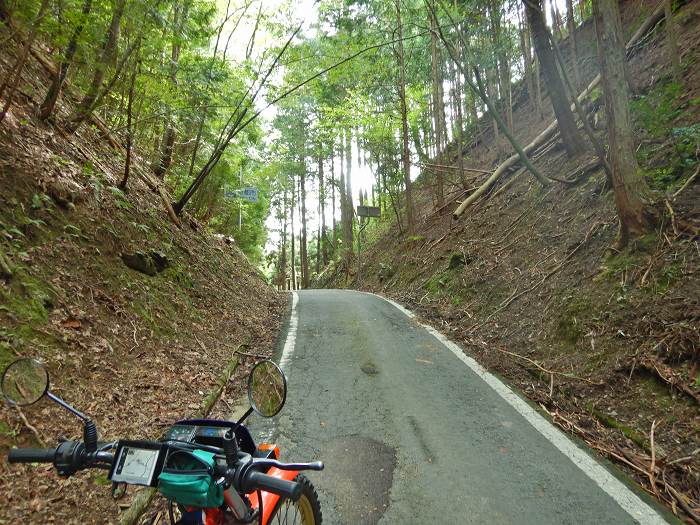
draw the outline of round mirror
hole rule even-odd
[[[277,414],[282,408],[286,399],[287,388],[286,377],[280,368],[272,361],[266,360],[257,363],[251,372],[248,379],[248,395],[251,406],[258,414],[264,417],[271,417]]]
[[[49,384],[49,379],[48,372],[43,364],[35,359],[28,358],[24,358],[13,362],[4,371],[1,384],[2,392],[7,400],[13,405],[22,406],[30,405],[37,402],[47,392]]]

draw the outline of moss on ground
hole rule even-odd
[[[636,430],[622,423],[612,415],[603,413],[595,408],[591,403],[587,403],[586,408],[588,412],[601,422],[606,427],[619,430],[623,435],[642,448],[649,451],[649,440],[643,435]]]
[[[564,303],[557,320],[555,332],[557,337],[565,347],[574,347],[584,333],[585,320],[590,318],[592,310],[592,304],[589,298],[584,296],[570,296]]]

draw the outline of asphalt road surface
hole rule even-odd
[[[666,523],[669,515],[636,490],[609,466],[604,466],[549,423],[533,407],[437,333],[424,327],[395,305],[377,296],[351,291],[320,290],[296,293],[286,333],[282,335],[278,358],[288,378],[287,406],[272,420],[251,420],[251,430],[258,439],[274,439],[281,447],[283,461],[324,460],[325,471],[309,474],[319,493],[325,523],[347,525],[435,523],[444,524],[597,524]]]

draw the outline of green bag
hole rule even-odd
[[[159,476],[159,490],[163,496],[182,505],[203,508],[215,508],[223,505],[223,485],[217,485],[212,475],[215,462],[213,453],[200,450],[195,450],[191,452],[183,450],[170,451],[166,460],[166,464]]]

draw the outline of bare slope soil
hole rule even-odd
[[[264,354],[270,351],[285,309],[285,300],[267,286],[238,249],[210,235],[190,219],[181,230],[170,222],[159,198],[135,176],[124,194],[116,188],[124,162],[89,125],[75,136],[65,136],[59,129],[38,122],[33,115],[49,81],[45,71],[33,59],[25,73],[15,104],[0,130],[0,248],[12,267],[12,276],[0,279],[0,368],[19,356],[37,356],[47,362],[53,381],[52,390],[95,419],[102,439],[159,437],[173,421],[201,413],[204,398],[212,391],[222,370],[233,360],[242,343],[248,353]],[[111,499],[109,482],[103,472],[85,472],[66,480],[58,477],[51,466],[8,465],[5,458],[10,446],[55,446],[59,437],[80,438],[80,421],[45,399],[21,411],[5,407],[0,415],[0,523],[113,523],[132,497],[131,491],[121,501]],[[125,266],[121,255],[159,251],[167,259],[168,267],[152,277]],[[254,358],[239,355],[241,364],[213,412],[229,414],[231,401],[242,394],[244,375]],[[16,51],[9,44],[0,54],[0,77],[6,75]],[[63,106],[62,117],[71,108]],[[32,432],[24,419],[36,428]]]
[[[673,195],[699,167],[700,59],[700,1],[684,5],[676,15],[681,29],[685,87],[670,83],[663,25],[647,38],[630,62],[630,74],[636,81],[633,111],[639,134],[639,158],[653,188],[662,198],[660,227],[623,251],[613,250],[617,223],[612,194],[603,192],[604,174],[598,170],[570,185],[558,183],[543,189],[528,173],[508,175],[456,223],[451,218],[456,202],[436,212],[432,194],[426,187],[417,192],[420,221],[416,237],[401,236],[389,209],[382,221],[367,233],[362,281],[358,286],[353,263],[349,274],[330,273],[324,277],[326,286],[355,286],[385,294],[404,302],[547,410],[561,427],[582,437],[596,450],[620,464],[685,520],[693,522],[688,513],[700,514],[700,248],[697,235],[700,218],[700,187],[695,180],[674,199]],[[533,155],[536,165],[551,178],[571,178],[591,157],[568,161],[560,144],[554,143]],[[504,157],[489,131],[465,152],[465,166],[492,169]],[[516,134],[522,143],[527,143],[547,125],[522,99],[515,109]],[[630,34],[655,7],[655,1],[630,1],[623,4],[624,23]],[[596,71],[592,23],[580,28],[584,62],[589,80]],[[440,164],[456,164],[454,158],[442,158]],[[455,185],[452,195],[459,197],[461,189]],[[599,127],[600,138],[605,140],[604,126]]]

